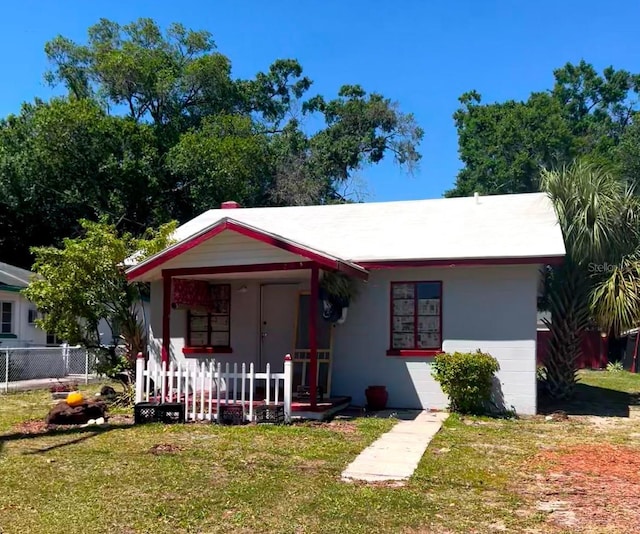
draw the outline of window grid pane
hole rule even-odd
[[[0,309],[1,310],[0,317],[0,333],[7,334],[12,332],[12,302],[0,302]]]
[[[211,284],[210,290],[212,309],[208,311],[189,311],[187,322],[187,337],[188,345],[194,347],[230,347],[230,307],[231,293],[229,284]]]
[[[391,284],[391,348],[397,350],[437,350],[441,348],[441,282],[403,282]]]

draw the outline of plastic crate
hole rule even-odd
[[[228,405],[220,405],[218,412],[218,423],[224,425],[241,425],[245,423],[245,414],[242,405],[238,404],[232,404]]]
[[[134,420],[135,424],[141,424],[157,422],[166,424],[185,423],[185,408],[183,404],[179,403],[156,403],[144,402],[134,405]]]
[[[284,424],[285,421],[284,406],[278,405],[265,405],[267,404],[256,407],[255,412],[255,421],[259,424]]]

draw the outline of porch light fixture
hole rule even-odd
[[[242,285],[237,291],[239,293],[245,293],[249,290],[248,289],[246,285]]]

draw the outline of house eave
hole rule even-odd
[[[357,263],[368,270],[419,267],[454,267],[477,266],[518,265],[560,265],[564,260],[564,255],[552,255],[548,256],[523,256],[501,257],[453,258],[415,259],[364,260]]]
[[[144,275],[155,269],[160,268],[170,260],[179,256],[206,241],[226,231],[232,231],[250,238],[287,251],[317,264],[322,268],[342,272],[356,278],[367,280],[369,271],[357,264],[334,256],[293,241],[286,238],[234,220],[230,218],[223,218],[199,232],[189,237],[134,266],[127,269],[126,273],[127,279],[131,282],[144,280]]]

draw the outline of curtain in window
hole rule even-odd
[[[212,296],[209,283],[205,281],[182,279],[173,279],[173,285],[172,305],[177,308],[201,309],[210,310],[213,306]]]

